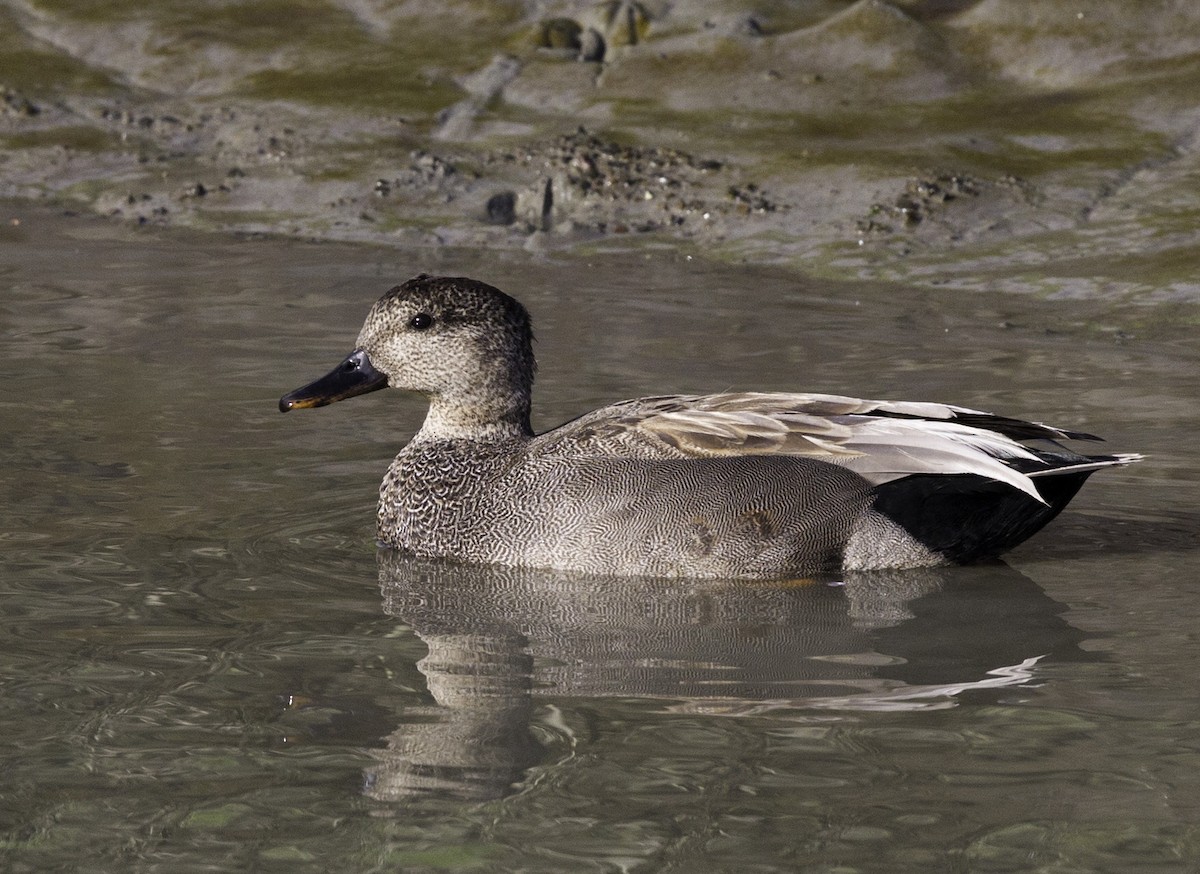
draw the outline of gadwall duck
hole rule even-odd
[[[1095,469],[1135,462],[1140,455],[1078,455],[1053,441],[1098,437],[940,403],[875,401],[823,394],[755,393],[649,397],[614,403],[538,435],[529,424],[535,366],[530,318],[521,303],[479,280],[421,275],[387,292],[370,310],[353,352],[330,374],[281,398],[280,411],[323,405],[388,386],[425,395],[430,406],[422,428],[394,459],[381,485],[376,529],[380,543],[420,556],[617,575],[753,578],[794,577],[829,571],[934,566],[992,558],[1024,541],[1057,515]]]

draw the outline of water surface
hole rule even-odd
[[[1195,605],[1199,593],[1196,375],[1200,362],[1187,307],[993,294],[943,294],[896,284],[836,284],[763,269],[713,267],[664,249],[592,257],[391,249],[153,232],[4,205],[0,423],[3,500],[0,793],[0,856],[7,871],[692,871],[1193,871],[1200,860],[1200,762]],[[392,391],[283,417],[277,396],[323,372],[349,350],[367,307],[383,289],[421,270],[477,275],[520,297],[534,313],[541,369],[534,417],[546,427],[604,402],[650,392],[794,388],[963,403],[1103,434],[1114,450],[1147,452],[1146,463],[1097,475],[1063,517],[1001,564],[792,584],[645,582],[469,568],[376,555],[372,533],[376,484],[394,451],[420,423],[421,403]]]

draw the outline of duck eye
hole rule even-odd
[[[422,331],[430,327],[433,323],[434,319],[429,313],[421,312],[412,317],[409,322],[410,327],[415,330]]]

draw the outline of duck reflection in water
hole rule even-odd
[[[809,580],[766,583],[588,577],[581,574],[459,564],[379,551],[379,579],[386,612],[411,626],[429,648],[419,665],[435,705],[410,717],[375,754],[379,762],[367,774],[367,795],[390,802],[432,792],[475,801],[503,797],[551,754],[535,739],[534,725],[546,721],[546,706],[566,699],[633,698],[661,702],[662,711],[733,717],[759,715],[811,717],[814,711],[948,708],[961,696],[1035,681],[1041,662],[1094,658],[1077,647],[1084,635],[1060,618],[1066,608],[1008,565],[848,574],[834,584]]]

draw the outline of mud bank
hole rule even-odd
[[[754,260],[818,274],[1071,296],[1200,301],[1194,267],[1200,223],[1200,8],[1177,2],[1144,3],[1133,17],[1121,2],[1093,2],[1084,11],[1027,0],[896,2],[511,3],[251,2],[235,6],[74,4],[9,0],[0,5],[0,196],[52,200],[131,222],[398,244],[577,250],[665,245],[723,261]]]

